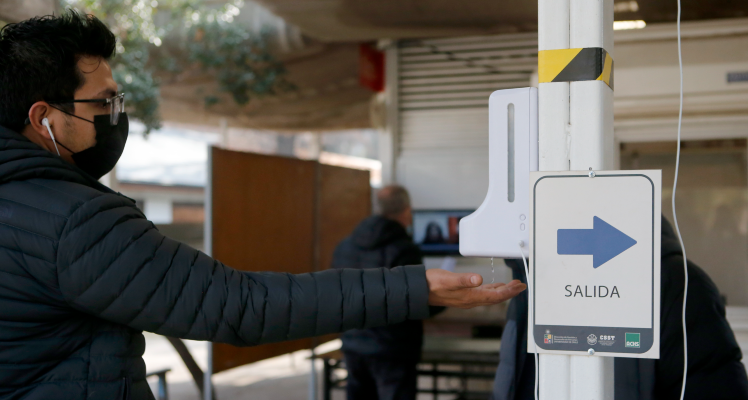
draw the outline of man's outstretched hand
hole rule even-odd
[[[429,306],[442,306],[464,308],[469,308],[500,303],[510,299],[525,290],[527,286],[516,279],[508,284],[500,283],[489,284],[481,286],[483,280],[480,274],[472,273],[454,273],[439,269],[431,269],[426,271],[426,276],[429,287]]]

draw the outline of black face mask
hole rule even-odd
[[[118,161],[122,154],[127,140],[129,131],[129,121],[126,113],[120,114],[118,124],[114,126],[110,124],[110,115],[98,115],[94,116],[94,122],[69,113],[65,112],[67,114],[94,124],[96,135],[96,145],[79,152],[74,152],[60,142],[56,142],[72,153],[72,159],[79,168],[93,177],[97,180],[112,170]]]

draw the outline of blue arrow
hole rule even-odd
[[[635,240],[596,216],[593,219],[593,229],[558,229],[557,234],[557,253],[560,255],[593,255],[593,267],[597,268],[615,257],[636,244]]]

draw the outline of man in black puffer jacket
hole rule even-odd
[[[342,335],[343,351],[348,372],[347,385],[347,399],[352,400],[378,399],[383,400],[411,400],[416,398],[417,380],[416,369],[421,353],[423,338],[423,327],[421,321],[410,320],[395,325],[366,329],[351,330]],[[408,192],[401,186],[392,185],[383,188],[376,194],[380,214],[367,218],[358,225],[352,234],[341,242],[335,250],[332,268],[358,268],[362,269],[422,264],[421,250],[413,242],[406,230],[412,223],[412,214]]]
[[[688,375],[685,394],[685,400],[748,400],[748,377],[741,361],[742,355],[733,333],[725,317],[725,309],[716,286],[705,272],[695,264],[688,262],[689,284],[686,321],[688,337]],[[662,221],[661,260],[661,340],[660,359],[615,358],[615,400],[676,400],[680,398],[683,370],[682,302],[685,276],[683,270],[683,255],[676,235],[669,222],[663,216]],[[528,296],[523,294],[510,301],[507,322],[502,338],[499,364],[494,385],[493,400],[530,400],[534,399],[535,362],[533,354],[527,354],[527,330]],[[522,260],[505,260],[516,278],[525,281],[525,272]]]
[[[243,346],[397,323],[428,316],[428,304],[468,307],[505,301],[525,288],[521,283],[482,286],[479,275],[427,271],[421,266],[359,270],[344,269],[302,275],[238,272],[198,251],[161,235],[131,200],[103,186],[96,180],[113,168],[122,153],[128,132],[128,120],[107,60],[114,54],[115,37],[97,18],[66,12],[62,16],[36,18],[0,29],[0,399],[153,399],[145,379],[143,330],[187,339],[208,340]]]

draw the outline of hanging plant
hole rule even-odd
[[[201,65],[204,70],[215,77],[222,92],[229,93],[235,102],[240,105],[246,105],[252,97],[275,94],[279,91],[290,89],[291,85],[284,78],[286,71],[283,65],[273,56],[268,47],[270,33],[252,34],[242,26],[214,20],[193,25],[188,36],[192,40],[187,44],[190,60]],[[219,99],[214,95],[205,96],[206,105],[215,104]]]

